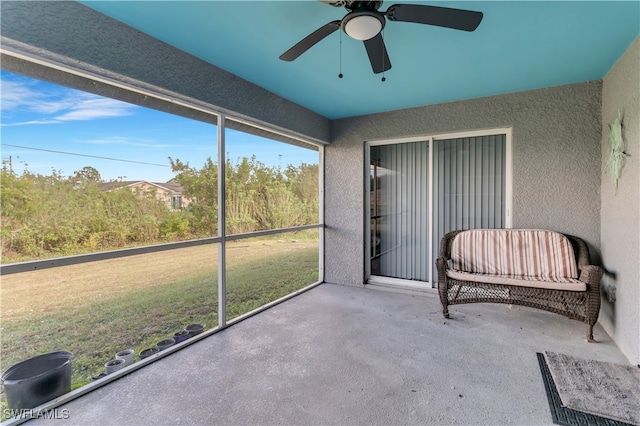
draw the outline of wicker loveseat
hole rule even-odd
[[[590,264],[589,251],[584,241],[579,238],[545,230],[499,229],[453,230],[442,237],[436,265],[438,274],[438,288],[444,316],[449,318],[448,305],[484,302],[520,305],[542,309],[584,322],[588,324],[587,341],[593,342],[593,329],[598,317],[600,306],[600,280],[603,272],[601,268]]]

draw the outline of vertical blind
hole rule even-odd
[[[429,141],[403,143],[371,147],[370,181],[371,195],[371,273],[375,275],[412,280],[429,281],[428,251],[430,242],[429,235]]]
[[[458,229],[505,228],[506,162],[506,135],[497,135],[439,140],[434,140],[433,153],[433,191],[434,195],[433,214],[432,265],[438,256],[439,242],[442,236],[449,231]]]
[[[447,232],[458,229],[501,228],[506,227],[506,134],[433,140],[432,160],[429,156],[429,141],[370,146],[370,179],[371,275],[429,282],[434,280],[429,275],[438,253],[440,239]],[[431,218],[428,206],[432,191],[433,196]],[[432,166],[432,182],[428,171]]]

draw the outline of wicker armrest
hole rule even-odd
[[[438,257],[436,260],[436,267],[438,274],[438,281],[443,280],[444,282],[444,278],[446,274],[446,272],[449,268],[449,264],[448,260],[444,257]]]
[[[603,275],[603,271],[601,267],[594,265],[582,265],[579,280],[586,283],[590,286],[594,286],[599,287],[602,275]]]
[[[450,259],[446,259],[445,257],[440,257],[436,258],[436,265],[440,263],[447,269],[449,269],[450,265]]]

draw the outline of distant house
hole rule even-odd
[[[190,204],[190,200],[182,197],[183,189],[181,185],[175,182],[171,181],[165,183],[151,182],[142,180],[136,181],[120,181],[106,182],[101,184],[101,188],[105,191],[111,191],[128,188],[134,193],[143,194],[153,193],[159,200],[163,201],[170,210],[183,210]]]

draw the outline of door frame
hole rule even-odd
[[[429,188],[428,211],[429,218],[428,223],[429,236],[433,236],[433,152],[434,144],[444,140],[471,137],[477,137],[497,135],[505,135],[505,228],[512,228],[513,175],[512,164],[512,126],[486,129],[423,135],[419,136],[364,141],[364,231],[364,283],[409,289],[420,290],[436,288],[434,265],[429,265],[429,281],[426,282],[371,275],[371,199],[370,176],[371,147],[375,146],[417,142],[429,142],[428,184]],[[429,244],[428,251],[428,258],[432,259],[432,248],[433,244]]]

